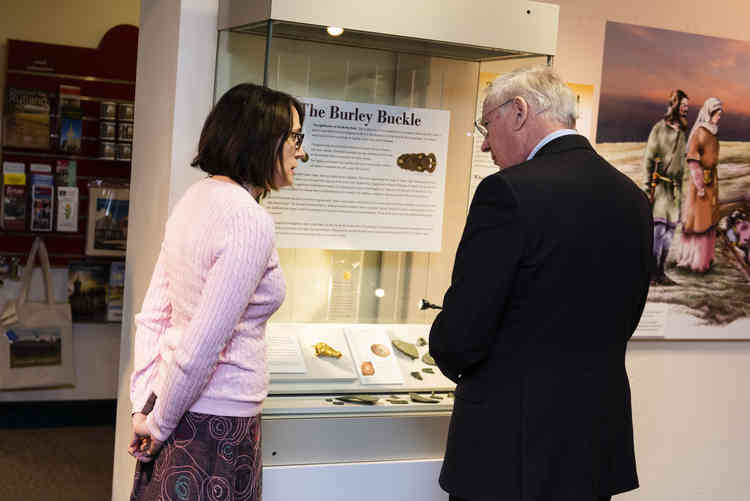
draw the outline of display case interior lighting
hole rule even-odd
[[[376,297],[381,298],[385,296],[385,292],[384,289],[380,288],[376,288],[378,289],[375,289],[374,293]]]
[[[343,28],[335,26],[328,26],[327,28],[327,32],[330,36],[337,37],[343,34],[344,30]]]

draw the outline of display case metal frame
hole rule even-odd
[[[311,2],[296,0],[269,0],[259,1],[237,0],[219,0],[218,29],[236,31],[261,23],[295,24],[303,26],[337,26],[349,31],[405,40],[414,40],[438,46],[449,45],[466,49],[474,48],[520,55],[527,54],[554,56],[556,52],[559,6],[547,3],[523,0],[504,0],[500,1],[474,0],[470,2],[458,0],[413,0],[407,3],[399,0],[382,0],[378,2],[352,2],[348,0],[318,0]],[[476,60],[490,60],[491,56]]]

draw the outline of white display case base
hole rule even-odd
[[[442,462],[440,459],[393,461],[290,466],[272,466],[263,468],[263,501],[286,501],[290,500],[323,501],[335,500],[370,501],[397,500],[426,501],[447,500],[449,495],[438,486],[438,478]]]

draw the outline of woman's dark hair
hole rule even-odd
[[[296,109],[302,125],[304,118],[304,107],[298,100],[288,94],[250,83],[234,86],[221,97],[207,117],[201,133],[197,155],[190,164],[212,175],[224,175],[244,186],[249,185],[262,188],[264,197],[270,189],[277,189],[274,179],[274,167],[293,125],[292,106]]]

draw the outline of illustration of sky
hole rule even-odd
[[[750,42],[739,41],[607,21],[598,121],[597,142],[637,142],[646,141],[651,127],[665,111],[671,89],[680,88],[686,92],[690,99],[689,124],[691,128],[704,101],[713,96],[720,98],[724,104],[724,115],[720,124],[719,136],[721,140],[750,140]]]

